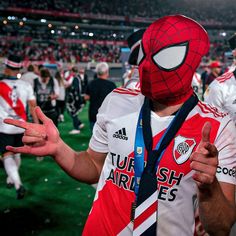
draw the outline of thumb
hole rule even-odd
[[[202,134],[201,141],[204,142],[210,142],[210,136],[211,128],[211,124],[210,122],[206,122],[203,127],[202,130]]]

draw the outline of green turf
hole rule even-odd
[[[80,235],[91,206],[95,192],[94,188],[88,185],[79,182],[66,175],[54,161],[50,157],[46,157],[43,161],[38,162],[35,157],[29,156],[23,156],[20,172],[23,183],[27,190],[27,194],[23,200],[16,200],[15,189],[7,189],[5,182],[6,177],[3,167],[0,170],[0,235],[43,235],[41,236],[57,235],[61,236]],[[59,130],[64,141],[76,150],[86,150],[90,135],[89,125],[87,119],[87,105],[79,115],[85,125],[80,134],[74,135],[67,134],[72,128],[71,120],[65,113],[65,122],[59,124]]]

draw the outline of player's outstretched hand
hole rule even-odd
[[[197,184],[199,189],[204,189],[209,188],[216,178],[216,174],[218,163],[218,151],[214,144],[210,143],[211,122],[206,122],[203,127],[202,130],[202,135],[201,140],[195,152],[191,155],[190,159],[191,163],[190,165],[191,169],[196,171],[193,176],[193,178]]]
[[[22,153],[32,154],[37,156],[41,156],[50,155],[54,156],[56,153],[60,139],[59,133],[57,129],[53,123],[52,120],[45,116],[39,107],[35,107],[35,112],[39,120],[42,121],[42,124],[38,124],[30,123],[18,120],[10,119],[5,119],[4,122],[8,124],[13,125],[25,129],[24,135],[22,139],[24,146],[18,147],[7,146],[6,149],[13,152]]]

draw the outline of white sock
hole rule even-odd
[[[20,177],[18,172],[18,168],[16,163],[13,157],[13,155],[9,155],[9,156],[4,157],[3,161],[4,167],[6,172],[9,177],[10,178],[12,179],[15,187],[17,189],[22,185]]]
[[[14,157],[17,167],[18,167],[18,171],[19,170],[21,163],[21,154],[20,153],[16,153],[15,155],[14,153]]]
[[[7,184],[13,184],[13,179],[12,181],[11,177],[7,176],[7,181],[6,179]]]

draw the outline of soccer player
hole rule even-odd
[[[17,56],[10,55],[5,62],[4,78],[0,82],[0,151],[2,155],[3,164],[7,174],[7,186],[9,187],[14,186],[16,190],[17,199],[22,199],[25,194],[25,189],[22,183],[19,173],[19,169],[21,162],[21,158],[20,153],[14,153],[5,149],[7,145],[21,146],[24,129],[8,125],[3,122],[3,119],[8,118],[24,121],[26,120],[26,106],[28,102],[29,109],[34,120],[36,123],[38,121],[33,109],[36,105],[36,102],[32,87],[29,83],[19,79],[16,77],[19,73],[22,66],[21,58]]]
[[[236,125],[236,92],[235,94],[236,86],[236,77],[235,62],[234,62],[230,69],[225,73],[222,75],[218,77],[210,84],[208,88],[204,94],[204,100],[208,103],[217,107],[226,112],[230,113],[231,117]],[[236,35],[234,34],[229,40],[229,44],[235,61],[236,55]]]
[[[234,195],[235,191],[236,139],[235,126],[227,115],[216,111],[206,104],[198,100],[191,86],[193,74],[200,63],[201,59],[209,50],[209,38],[203,27],[193,20],[181,15],[173,15],[160,18],[149,26],[143,35],[138,58],[141,92],[120,88],[116,89],[106,97],[99,111],[87,151],[77,153],[64,143],[52,122],[37,107],[36,112],[43,125],[37,125],[7,119],[6,122],[26,129],[23,147],[7,147],[9,151],[28,153],[36,155],[51,155],[54,159],[68,174],[81,181],[88,183],[95,183],[99,181],[93,205],[85,226],[83,235],[176,235],[187,236],[194,235],[194,213],[198,204],[200,219],[205,230],[212,235],[227,235],[236,218]]]

